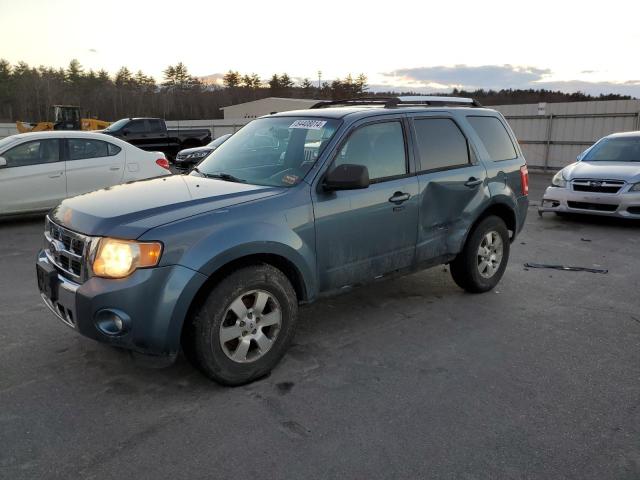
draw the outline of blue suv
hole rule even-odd
[[[323,102],[308,110],[278,113],[256,119],[237,132],[190,173],[120,185],[62,201],[46,218],[45,243],[37,258],[37,282],[44,302],[63,322],[89,338],[158,358],[173,359],[181,349],[209,377],[228,386],[245,383],[267,374],[283,356],[294,334],[299,305],[353,286],[446,263],[456,283],[469,292],[487,292],[499,282],[506,268],[511,242],[523,227],[528,207],[528,177],[526,164],[512,131],[499,113],[464,98],[419,96]]]

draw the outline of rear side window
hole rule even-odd
[[[414,120],[414,124],[422,171],[452,168],[458,166],[464,166],[469,164],[469,151],[466,139],[454,121],[447,118],[425,118]]]
[[[105,157],[113,155],[109,153],[110,147],[115,147],[119,152],[120,148],[103,141],[90,139],[68,139],[69,153],[69,160],[77,160],[94,158]]]
[[[148,119],[149,131],[152,132],[162,132],[163,130],[161,121],[157,119],[150,119],[149,121]]]
[[[145,120],[136,120],[131,122],[123,128],[127,130],[132,133],[143,133],[147,132],[147,128],[145,124]]]
[[[469,116],[467,119],[483,143],[492,161],[496,161],[507,160],[517,158],[517,153],[504,125],[498,118],[489,116]]]
[[[116,155],[122,150],[121,147],[115,145],[110,143],[107,143],[108,147],[108,152],[109,156],[113,156]]]
[[[353,164],[362,165],[368,167],[369,177],[371,181],[400,176],[407,174],[407,166],[402,125],[397,121],[371,124],[361,127],[354,131],[338,153],[334,165]]]
[[[33,165],[57,162],[60,160],[59,149],[59,139],[48,139],[46,140],[38,140],[23,143],[12,148],[2,155],[7,162],[7,167],[16,167]]]

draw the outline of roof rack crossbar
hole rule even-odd
[[[458,97],[438,96],[435,95],[431,96],[415,96],[381,97],[361,97],[350,99],[323,101],[317,103],[310,107],[312,109],[326,108],[336,106],[382,106],[385,108],[391,108],[405,106],[433,106],[464,105],[474,107],[482,107],[482,105],[474,99],[462,97]]]

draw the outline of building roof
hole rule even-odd
[[[266,97],[264,98],[255,100],[227,106],[225,107],[221,107],[221,111],[222,110],[229,108],[242,106],[250,104],[255,103],[274,100],[282,100],[290,102],[297,102],[303,104],[309,104],[314,105],[322,100],[310,99],[291,98],[279,97]]]

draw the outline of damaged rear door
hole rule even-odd
[[[490,194],[486,184],[486,170],[483,164],[479,161],[472,145],[454,117],[444,113],[434,112],[433,114],[423,113],[413,115],[410,119],[414,141],[419,187],[419,220],[416,259],[418,263],[429,263],[444,256],[456,255],[461,249],[467,233],[473,223],[490,202]]]

